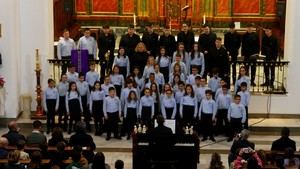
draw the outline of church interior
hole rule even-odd
[[[93,163],[97,165],[97,156],[106,156],[101,167],[121,169],[115,161],[122,160],[125,169],[153,169],[158,168],[182,169],[245,168],[300,168],[300,117],[299,113],[300,83],[298,77],[300,58],[296,56],[300,51],[298,43],[300,39],[300,21],[299,0],[108,0],[0,0],[0,169],[9,169],[11,155],[18,148],[17,143],[11,144],[8,134],[14,128],[16,133],[24,136],[25,146],[17,153],[24,151],[30,154],[27,159],[18,159],[16,163],[22,167],[48,169],[56,167],[63,168],[93,168]],[[53,164],[52,157],[58,144],[50,145],[48,141],[54,137],[56,126],[63,135],[68,156],[57,165]],[[218,78],[217,87],[222,94],[228,91],[230,99],[224,117],[220,117],[218,105],[223,106],[211,84],[214,78]],[[79,113],[79,120],[75,119],[74,130],[60,124],[62,120],[59,114],[61,103],[68,105],[62,117],[70,121],[72,111]],[[155,143],[154,130],[159,127],[160,116],[165,119],[164,124],[171,128],[173,133],[169,138],[163,133]],[[133,92],[137,103],[135,120],[130,127],[127,106]],[[45,136],[46,152],[43,152],[42,144],[31,146],[27,137],[37,132]],[[175,103],[172,109],[174,116],[168,118],[163,101],[169,90]],[[85,165],[75,162],[77,144],[70,144],[76,135],[82,144],[80,156],[87,161]],[[228,48],[237,41],[226,41],[232,27],[239,40],[236,56]],[[241,117],[230,116],[228,109],[235,104],[236,99],[243,103],[237,103],[242,106]],[[170,52],[168,67],[166,78],[161,65],[162,53],[162,45],[165,52]],[[194,65],[195,43],[206,64]],[[174,49],[169,49],[169,41],[162,44],[161,39],[167,32],[174,37]],[[223,66],[220,53],[216,52],[215,58],[211,52],[223,48],[227,59],[223,73],[219,65]],[[245,35],[251,30],[256,36],[256,43],[246,46]],[[82,75],[89,95],[83,99],[78,82]],[[71,84],[75,84],[80,106],[73,104],[68,97],[73,97]],[[206,51],[204,44],[209,43],[210,37],[201,41],[207,30],[216,37]],[[266,40],[268,29],[276,42],[275,47],[267,47]],[[182,41],[180,34],[185,32],[185,26],[188,33],[192,33],[192,42]],[[67,83],[66,94],[62,97],[59,87],[65,75]],[[97,106],[96,86],[97,81],[102,95],[101,108]],[[145,48],[146,58],[134,59],[143,55],[137,55],[140,42]],[[91,68],[98,78],[90,85],[87,78]],[[201,94],[197,93],[197,81],[204,80],[205,89]],[[139,38],[138,42],[131,48],[132,41],[124,38],[130,37],[130,31]],[[40,151],[40,163],[36,166],[32,165],[35,151]],[[72,39],[72,46],[66,55],[63,46],[66,40]],[[83,39],[89,36],[95,46],[85,48]],[[127,68],[116,63],[123,55],[127,56]],[[163,77],[163,83],[159,83],[155,69],[156,64]],[[75,81],[68,80],[72,68],[78,73]],[[174,155],[174,159],[157,160],[153,157],[170,156],[166,152]],[[191,95],[195,101],[191,107],[189,100],[186,106],[183,99]],[[278,138],[286,139],[275,152],[275,143]],[[164,144],[169,139],[174,141],[171,152]],[[157,151],[150,149],[158,143],[163,144],[163,150]],[[248,55],[244,52],[257,44],[257,51]],[[216,108],[205,108],[206,100],[211,100]],[[95,107],[102,113],[100,122],[96,120]],[[54,100],[51,94],[47,95],[49,88],[58,93]],[[145,112],[152,114],[148,122],[142,118]],[[254,155],[248,161],[243,159],[242,153]],[[149,90],[153,105],[149,105],[146,90]],[[270,51],[276,51],[275,59],[268,59]],[[38,132],[34,126],[37,121],[42,123]],[[255,157],[257,167],[250,167],[250,163]],[[114,133],[112,139],[108,133],[112,131],[119,132],[120,136]],[[184,47],[183,57],[179,52],[181,43]],[[107,34],[112,36],[112,42],[104,38]],[[184,119],[190,111],[193,111],[189,120]],[[286,153],[291,147],[293,151],[291,157]],[[181,63],[185,66],[186,73],[182,73]],[[239,119],[238,126],[234,126],[234,119]],[[217,123],[220,118],[224,118],[224,124]],[[153,39],[151,34],[157,34],[155,44]],[[51,106],[55,115],[51,116],[49,112]],[[121,77],[122,82],[115,80],[115,76]],[[244,97],[250,100],[243,106]],[[94,146],[86,144],[90,138]],[[247,79],[239,84],[241,76]],[[211,111],[208,120],[205,111]],[[135,69],[139,69],[141,76],[135,73]],[[241,75],[242,68],[246,71],[246,75]],[[129,87],[128,84],[133,84],[135,91]],[[136,78],[144,80],[141,85]],[[151,74],[156,79],[151,83]],[[179,86],[183,81],[183,91]],[[295,146],[285,148],[290,143]],[[126,54],[120,54],[123,48]],[[108,77],[108,86],[104,83]],[[225,85],[219,85],[223,79]],[[164,89],[167,83],[170,89]],[[179,73],[175,73],[177,65]],[[189,94],[189,86],[193,94]],[[106,47],[113,43],[112,48]],[[181,57],[177,63],[177,56]],[[176,95],[182,91],[183,95]],[[119,72],[115,73],[116,66]],[[119,102],[114,105],[115,99]],[[118,116],[115,122],[114,115]],[[247,96],[240,94],[246,92]],[[198,73],[193,73],[194,68]],[[50,117],[54,119],[51,123]]]

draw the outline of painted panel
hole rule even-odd
[[[89,0],[76,0],[76,12],[78,13],[82,12],[86,12],[87,7],[88,3],[87,1]]]
[[[228,15],[229,13],[229,0],[217,0],[216,2],[215,0],[215,4],[217,7],[217,15]]]
[[[265,12],[267,15],[270,14],[276,14],[277,8],[276,0],[265,0]]]
[[[166,6],[165,7],[166,3],[165,5],[165,0],[159,0],[159,16],[165,16],[165,12]]]
[[[129,13],[133,14],[134,12],[134,0],[123,0],[123,13]]]
[[[257,14],[257,16],[260,12],[260,0],[234,0],[233,5],[233,13],[236,15],[253,15]]]
[[[93,14],[94,13],[118,13],[118,0],[93,0],[92,3]]]

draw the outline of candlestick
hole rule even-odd
[[[133,17],[134,21],[133,25],[136,26],[136,15],[134,13]]]
[[[204,13],[203,18],[203,24],[206,24],[206,15]]]
[[[39,53],[38,49],[36,49],[36,70],[40,70],[40,64]]]

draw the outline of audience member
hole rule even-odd
[[[25,139],[24,135],[23,135],[19,133],[20,127],[19,129],[18,125],[16,121],[11,121],[8,125],[8,129],[9,129],[8,133],[5,134],[1,137],[6,137],[9,143],[9,145],[13,146],[16,145],[19,140],[25,140]]]
[[[236,159],[240,149],[242,148],[246,148],[250,147],[253,151],[255,147],[255,144],[249,141],[248,140],[250,132],[248,130],[244,129],[245,130],[242,130],[240,134],[238,134],[236,139],[234,140],[232,145],[230,151],[228,158],[228,160],[229,164],[235,160]]]
[[[71,156],[72,158],[72,163],[65,168],[68,169],[82,169],[82,166],[80,164],[81,157],[81,153],[77,151],[73,151]]]
[[[237,158],[234,161],[234,169],[260,169],[262,168],[262,164],[261,160],[257,154],[252,148],[248,147],[249,148],[240,148]]]
[[[32,152],[31,156],[31,160],[28,166],[28,169],[45,169],[46,167],[47,166],[42,166],[42,155],[40,151],[36,151]]]
[[[51,162],[50,160],[50,165],[57,165],[62,168],[65,168],[66,167],[64,163],[63,164],[63,160],[67,160],[69,157],[69,156],[65,151],[65,144],[64,142],[60,142],[58,143],[57,143],[56,147],[56,151],[52,153]]]
[[[66,144],[67,144],[67,142],[64,138],[63,134],[63,130],[61,128],[57,127],[55,127],[52,132],[52,136],[48,141],[48,146],[55,146],[58,144],[56,143],[63,142]]]
[[[300,161],[299,158],[296,157],[294,153],[294,150],[290,147],[288,147],[285,151],[285,157],[283,161],[283,166],[280,168],[294,167],[298,169],[300,165]]]
[[[4,159],[7,158],[8,152],[6,149],[6,147],[8,144],[8,140],[4,137],[0,137],[0,159]]]
[[[281,131],[281,137],[273,142],[272,145],[271,150],[274,151],[283,151],[288,148],[290,148],[295,151],[296,151],[296,144],[294,140],[293,142],[293,140],[289,138],[290,133],[290,129],[286,127],[283,127]]]
[[[17,150],[21,151],[20,152],[20,160],[29,160],[30,158],[30,157],[28,153],[24,151],[24,149],[26,142],[23,140],[19,140],[17,143]]]
[[[93,159],[93,162],[89,165],[89,169],[110,169],[110,166],[109,165],[105,163],[105,157],[103,153],[101,152],[97,152]]]
[[[121,160],[116,160],[115,163],[115,169],[124,169],[124,162]]]
[[[31,134],[27,136],[27,144],[31,146],[37,146],[41,144],[47,143],[47,139],[45,135],[43,134],[41,130],[42,128],[42,124],[39,120],[35,120],[33,123],[33,130]]]
[[[75,131],[76,133],[71,136],[69,142],[70,146],[74,147],[75,146],[87,147],[94,151],[95,147],[95,144],[92,137],[88,134],[86,133],[85,128],[85,123],[84,123],[80,121],[77,124],[76,122]]]
[[[18,150],[14,150],[9,152],[7,157],[8,161],[8,165],[7,163],[6,166],[5,165],[4,169],[25,169],[25,166],[23,164],[19,163],[20,157],[20,152]]]
[[[225,165],[224,167],[222,160],[221,162],[221,158],[220,154],[216,153],[213,153],[211,157],[211,159],[209,169],[225,169]]]
[[[42,158],[47,159],[51,158],[50,157],[50,155],[48,151],[48,144],[47,143],[43,143],[39,145],[40,151],[42,155]]]

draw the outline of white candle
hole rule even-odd
[[[206,17],[204,13],[203,18],[203,24],[207,23],[206,22]]]
[[[171,19],[169,22],[169,29],[172,30],[171,25]]]
[[[136,25],[136,16],[135,13],[133,17],[134,19],[134,23],[133,23],[135,27]]]

